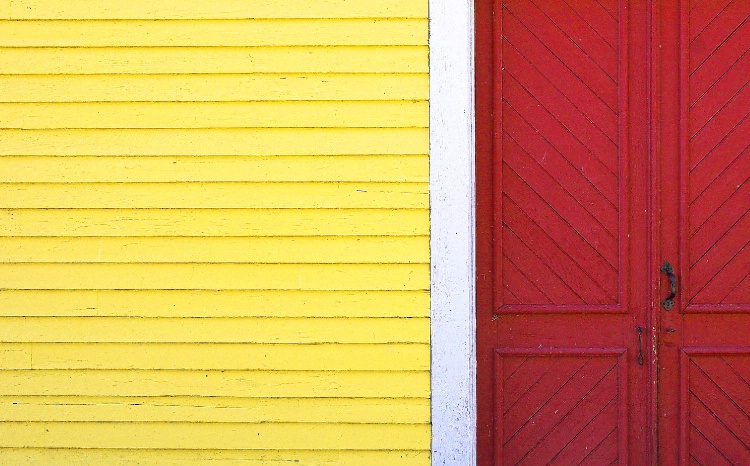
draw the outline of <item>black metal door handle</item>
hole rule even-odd
[[[661,271],[668,276],[671,284],[671,293],[667,298],[662,301],[662,305],[665,310],[671,310],[674,305],[674,299],[677,293],[677,279],[674,273],[674,270],[672,266],[668,261],[661,266]]]

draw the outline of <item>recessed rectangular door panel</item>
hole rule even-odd
[[[608,5],[592,9],[579,3],[547,0],[504,0],[495,20],[501,34],[494,43],[500,54],[499,86],[495,89],[495,107],[501,116],[495,159],[496,212],[502,232],[496,236],[496,266],[503,271],[497,275],[496,303],[502,311],[515,312],[582,310],[595,311],[624,305],[622,293],[625,285],[623,266],[626,250],[628,195],[624,191],[627,182],[626,161],[628,155],[626,118],[627,106],[627,86],[620,86],[627,73],[625,17],[617,0],[602,1]],[[605,34],[597,30],[601,22],[615,29]]]
[[[647,158],[648,118],[646,79],[630,80],[631,73],[646,71],[646,2],[623,0],[497,0],[492,5],[491,20],[478,26],[491,28],[492,90],[479,93],[478,105],[492,104],[490,139],[479,123],[478,179],[491,179],[491,197],[479,196],[479,216],[487,221],[490,238],[478,238],[481,259],[492,270],[490,291],[480,277],[479,298],[490,302],[490,313],[478,318],[478,330],[488,344],[480,344],[480,391],[487,387],[480,409],[480,431],[493,433],[479,436],[480,465],[644,464],[649,455],[649,404],[649,369],[647,248],[648,236]],[[481,211],[489,198],[492,209]]]

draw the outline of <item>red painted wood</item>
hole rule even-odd
[[[739,0],[631,0],[478,0],[477,5],[477,114],[478,316],[479,464],[705,465],[750,464],[750,331],[750,275],[750,2]],[[677,267],[679,287],[677,306],[669,312],[659,306],[670,284],[658,268],[667,260]],[[637,325],[643,327],[644,366],[638,365]]]

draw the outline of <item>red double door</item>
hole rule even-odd
[[[480,465],[750,465],[750,83],[750,0],[484,0],[477,2],[478,364],[478,448]],[[672,294],[672,275],[675,281],[673,305],[662,302]]]

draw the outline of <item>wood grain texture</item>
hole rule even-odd
[[[337,127],[341,128],[364,127],[384,128],[427,127],[428,115],[427,101],[403,101],[303,102],[287,101],[282,102],[162,103],[45,103],[0,103],[0,128],[14,129],[107,128],[314,128]]]
[[[379,399],[375,398],[343,398],[321,399],[289,398],[252,398],[150,397],[146,398],[126,397],[0,397],[0,420],[7,422],[25,422],[64,421],[83,422],[93,418],[108,422],[190,422],[207,423],[240,422],[318,423],[322,422],[339,423],[391,424],[426,424],[430,422],[429,400],[424,398]]]
[[[201,46],[334,46],[427,45],[427,19],[293,19],[285,18],[244,20],[227,19],[217,20],[99,20],[77,21],[64,20],[26,21],[14,21],[0,20],[0,47],[143,47],[166,46],[180,47]]]
[[[0,317],[0,342],[95,343],[234,343],[257,344],[311,344],[334,343],[350,344],[429,343],[429,319],[422,317],[334,317],[320,318],[298,317],[182,317],[178,318],[161,316],[147,317],[65,317],[61,311],[58,316],[34,317],[36,310],[52,310],[41,306],[35,309],[29,308],[28,315],[23,317]],[[396,303],[389,292],[380,292]],[[367,293],[372,299],[376,299],[375,294]],[[57,293],[58,299],[63,299],[63,294]],[[10,305],[10,300],[4,300],[3,304]],[[182,312],[189,310],[185,305]],[[308,301],[309,307],[315,303]],[[186,296],[195,296],[194,292]]]
[[[323,371],[424,371],[429,369],[429,346],[425,344],[390,343],[383,344],[299,344],[169,343],[2,343],[0,347],[0,361],[4,369],[61,369],[70,370],[81,369],[146,370],[207,370],[306,371],[310,370]]]
[[[130,74],[114,75],[0,75],[0,102],[121,102],[144,101],[177,102],[224,101],[269,101],[282,100],[305,101],[332,100],[425,100],[428,96],[428,77],[426,73],[399,74],[355,73],[313,74],[268,73],[260,74],[208,74],[196,75],[182,74],[162,75]]]
[[[264,156],[277,155],[358,155],[381,154],[428,154],[428,131],[423,128],[269,128],[237,129],[88,129],[66,130],[0,130],[0,155],[38,155],[61,156],[69,155],[154,156],[254,155]]]
[[[150,74],[265,73],[350,73],[357,72],[380,73],[427,73],[427,46],[383,46],[361,47],[344,46],[328,47],[309,47],[153,47],[133,48],[127,47],[65,48],[54,47],[44,48],[0,48],[0,67],[4,74]]]
[[[67,396],[211,396],[248,398],[289,397],[314,398],[349,398],[353,397],[378,398],[424,398],[429,396],[429,373],[424,371],[217,371],[156,370],[0,370],[0,395],[19,396],[63,395]]]
[[[318,290],[429,290],[429,264],[209,264],[167,264],[135,263],[130,264],[0,264],[0,288],[11,289],[86,289],[90,290],[107,289],[155,290]]]
[[[103,3],[90,0],[73,0],[62,4],[52,0],[3,0],[0,4],[0,14],[10,19],[150,19],[267,18],[299,18],[400,17],[427,18],[427,3],[420,0],[383,0],[375,3],[365,0],[323,0],[312,3],[305,0],[284,0],[280,1],[262,0],[247,1],[241,0],[220,0],[207,3],[197,0],[184,1],[174,0],[162,0],[158,2],[152,2],[148,0],[137,0],[121,4]]]
[[[0,316],[48,316],[95,317],[99,316],[171,318],[192,317],[202,318],[211,317],[287,317],[318,318],[403,317],[408,318],[429,316],[429,293],[424,291],[369,290],[365,291],[256,290],[22,290],[0,290]],[[429,338],[429,332],[425,329],[422,338]],[[338,330],[344,332],[351,329],[345,326]],[[276,330],[282,332],[283,325]]]
[[[255,209],[312,209],[407,208],[428,208],[428,187],[426,183],[309,183],[123,183],[5,184],[0,190],[0,208],[43,208],[134,208],[157,209],[178,208],[221,209],[232,208]]]
[[[391,451],[353,450],[344,451],[276,450],[172,450],[158,449],[154,450],[116,449],[84,449],[2,448],[0,452],[0,459],[12,464],[40,465],[73,463],[85,466],[97,466],[103,464],[115,466],[133,466],[145,463],[162,466],[180,466],[188,462],[193,465],[230,466],[262,466],[295,463],[313,466],[335,466],[355,463],[362,466],[381,466],[385,464],[396,466],[426,466],[430,464],[430,450],[395,450]]]
[[[103,237],[95,238],[19,237],[0,237],[0,263],[136,263],[140,262],[159,263],[340,263],[371,263],[375,264],[398,263],[429,263],[429,237],[280,237],[246,238],[227,237],[221,238],[195,237],[172,238],[134,237],[123,238]]]
[[[398,450],[414,446],[428,449],[430,441],[429,425],[347,424],[302,424],[272,423],[260,424],[238,423],[217,424],[197,423],[107,423],[43,422],[39,423],[0,423],[0,446],[11,447],[88,448],[95,446],[110,448],[256,449],[342,449]]]
[[[427,466],[430,462],[430,379],[428,145],[427,1],[299,0],[135,1],[127,2],[0,0],[0,425],[0,464],[266,464]]]
[[[10,156],[0,157],[0,182],[10,183],[120,182],[228,182],[236,181],[261,182],[427,182],[428,155],[376,155],[372,156],[241,156],[195,157],[157,156],[145,157],[85,156],[64,157],[54,156]]]

